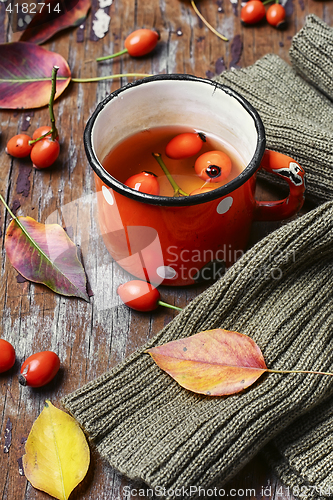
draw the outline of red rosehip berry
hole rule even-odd
[[[39,141],[34,144],[30,156],[34,167],[38,169],[42,169],[46,168],[50,166],[55,162],[59,155],[60,150],[60,146],[57,140],[54,141],[48,137]]]
[[[126,180],[125,185],[137,191],[142,192],[149,194],[155,195],[159,195],[159,185],[157,177],[154,173],[143,171],[143,172],[136,174],[132,176]]]
[[[33,147],[29,143],[31,137],[26,134],[18,134],[11,138],[8,142],[6,148],[6,153],[12,156],[17,158],[21,158],[25,157],[29,155]]]
[[[285,25],[286,12],[284,7],[280,4],[272,4],[268,9],[266,14],[266,18],[269,24],[279,29],[283,28]]]
[[[250,0],[242,7],[240,16],[241,18],[241,22],[245,24],[253,24],[257,23],[263,19],[266,15],[265,8],[263,4],[260,0]]]
[[[42,126],[35,130],[32,137],[33,140],[37,139],[40,137],[41,137],[52,130],[51,126],[44,125],[46,126]],[[59,137],[58,135],[55,139],[59,141]],[[45,137],[51,137],[51,134],[49,134],[49,135]]]
[[[159,33],[156,31],[148,29],[138,29],[131,33],[125,40],[124,45],[130,55],[134,57],[142,56],[147,54],[153,50],[157,44],[160,37]]]
[[[13,366],[15,362],[15,351],[13,346],[7,341],[3,339],[0,339],[0,373],[10,370]]]
[[[231,170],[232,164],[230,157],[222,151],[210,151],[203,154],[197,158],[194,168],[198,176],[207,182],[221,182],[229,176]]]
[[[160,298],[160,293],[154,286],[147,282],[139,280],[133,280],[123,284],[118,287],[117,292],[122,301],[129,307],[135,310],[145,312],[154,310],[158,307]]]
[[[39,352],[32,355],[26,359],[21,368],[21,372],[19,376],[19,382],[21,385],[33,387],[40,387],[45,385],[53,379],[57,373],[60,367],[60,360],[56,353],[49,351],[42,351],[44,352]]]
[[[167,156],[172,159],[181,159],[188,158],[197,154],[201,150],[202,146],[205,141],[205,137],[203,134],[193,133],[183,133],[176,136],[170,140],[166,147],[165,151]]]

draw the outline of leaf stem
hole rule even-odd
[[[264,371],[271,373],[290,374],[298,373],[301,374],[313,374],[324,375],[333,376],[333,373],[316,371],[296,370],[279,370],[267,369]]]
[[[43,251],[35,242],[23,225],[21,223],[18,218],[14,215],[5,201],[1,194],[0,195],[0,199],[13,219],[20,228],[21,230],[31,242],[40,252],[43,256],[49,260],[45,253]]]
[[[184,191],[183,191],[175,181],[166,166],[164,162],[160,153],[152,153],[153,156],[159,164],[169,181],[174,190],[174,195],[175,197],[179,197],[181,195],[186,196],[190,196]]]
[[[180,311],[182,311],[182,308],[175,306],[159,300],[158,303],[161,306],[168,307],[168,308]]]
[[[85,83],[96,82],[109,79],[115,79],[125,77],[143,77],[154,76],[150,74],[130,73],[125,73],[123,74],[117,74],[100,77],[86,78],[72,78],[72,82],[79,83]]]
[[[1,194],[0,195],[0,199],[9,213],[13,219],[17,221],[17,217],[14,215],[5,201]]]
[[[47,78],[41,78],[13,79],[9,79],[5,78],[7,79],[0,79],[0,83],[29,83],[49,81],[51,79]],[[71,80],[71,78],[69,77],[58,77],[58,81],[64,81]]]
[[[98,62],[103,61],[109,59],[116,58],[114,57],[120,56],[128,52],[128,48],[127,50],[126,48],[116,53],[106,56],[101,57],[94,59]]]
[[[224,41],[229,41],[228,38],[225,37],[212,27],[208,22],[203,16],[198,9],[195,4],[194,0],[191,0],[191,4],[194,10],[197,15],[208,28],[217,36]]]

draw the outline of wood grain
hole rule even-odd
[[[4,207],[0,206],[1,257],[0,268],[0,335],[14,345],[17,355],[16,364],[10,372],[0,375],[0,500],[43,500],[47,495],[33,489],[19,473],[18,460],[24,452],[24,442],[34,421],[41,411],[46,397],[59,406],[60,398],[116,365],[170,321],[175,313],[161,308],[151,315],[131,311],[118,302],[115,290],[126,278],[124,271],[114,264],[104,248],[93,211],[93,178],[85,156],[82,137],[85,125],[96,104],[109,93],[131,80],[124,78],[120,80],[86,84],[71,83],[54,107],[60,132],[61,154],[54,167],[44,171],[33,170],[28,160],[15,160],[5,154],[4,147],[10,137],[21,131],[31,132],[40,125],[48,123],[48,112],[46,108],[33,111],[1,111],[1,153],[0,192],[18,215],[28,215],[42,222],[57,221],[67,228],[69,234],[81,248],[84,263],[94,295],[90,303],[58,296],[42,286],[20,281],[7,259],[4,250],[4,233],[10,221]],[[102,39],[97,39],[92,29],[94,16],[99,6],[98,0],[93,0],[93,7],[84,25],[75,30],[68,30],[55,36],[43,46],[62,55],[69,63],[73,76],[86,78],[124,72],[159,73],[187,73],[210,78],[223,69],[250,65],[266,53],[273,52],[287,61],[292,36],[303,26],[306,14],[313,12],[330,24],[333,20],[333,10],[330,3],[310,0],[287,0],[288,24],[286,31],[277,31],[268,25],[244,28],[239,21],[240,2],[200,0],[199,8],[209,22],[230,39],[229,43],[223,42],[207,30],[192,10],[187,0],[114,0],[111,6],[105,9],[111,19],[108,34]],[[138,486],[115,472],[93,449],[91,468],[86,479],[72,495],[70,499],[109,500],[124,498],[124,486]],[[293,499],[271,473],[262,458],[258,457],[249,464],[226,486],[225,490],[255,488],[256,494],[245,498]],[[35,390],[19,386],[17,376],[20,364],[33,352],[52,349],[59,354],[62,364],[60,375],[47,387]],[[127,35],[138,27],[154,27],[161,32],[161,41],[152,55],[136,59],[126,56],[97,65],[94,61],[96,57],[120,50]],[[162,299],[183,307],[206,287],[184,289],[162,288]],[[14,41],[18,34],[12,32],[4,3],[0,3],[0,42]],[[274,224],[261,224],[253,229],[252,243],[274,228]],[[8,418],[12,425],[12,442],[8,453],[3,453]],[[260,192],[262,198],[268,196],[269,192],[264,185]],[[261,493],[266,486],[272,488],[266,490],[267,496]],[[246,497],[238,493],[235,499]],[[133,493],[132,498],[141,498]]]

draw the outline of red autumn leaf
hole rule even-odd
[[[57,90],[55,98],[59,97],[68,85],[71,79],[71,73],[68,64],[62,56],[31,43],[21,42],[0,44],[0,108],[6,109],[29,108],[37,108],[48,104],[50,98],[51,88],[51,77],[53,65],[59,67],[57,77]]]
[[[46,285],[55,292],[63,295],[80,297],[89,302],[89,299],[86,288],[86,277],[85,272],[78,258],[76,246],[70,239],[62,227],[57,224],[51,224],[45,225],[36,221],[30,217],[18,217],[10,222],[6,232],[5,247],[8,258],[15,269],[28,280]]]
[[[84,21],[91,6],[91,0],[51,0],[41,9],[40,7],[44,4],[37,4],[37,9],[36,13],[31,21],[20,37],[20,41],[26,41],[40,44],[46,41],[56,33],[64,29],[81,25]]]
[[[219,329],[215,329],[201,332],[190,337],[170,342],[164,345],[152,348],[147,351],[152,357],[158,366],[172,377],[183,387],[197,393],[214,396],[230,395],[238,392],[252,385],[267,369],[261,350],[251,338],[241,333]]]

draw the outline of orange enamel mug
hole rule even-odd
[[[174,74],[153,76],[127,85],[110,94],[97,107],[87,124],[84,135],[84,142],[87,156],[95,175],[98,203],[98,216],[101,232],[107,249],[118,264],[132,275],[155,284],[176,285],[186,285],[219,278],[223,270],[231,265],[243,254],[249,239],[251,225],[254,220],[278,220],[291,217],[301,208],[304,198],[304,169],[290,157],[265,149],[265,131],[258,113],[243,97],[231,89],[215,82],[189,75]],[[185,126],[198,130],[207,131],[220,137],[236,150],[242,159],[244,167],[238,176],[223,186],[209,192],[185,197],[169,197],[152,195],[137,191],[123,184],[103,168],[102,161],[112,148],[131,135],[146,129],[162,126]],[[284,199],[276,201],[256,201],[255,196],[256,173],[260,167],[285,180],[289,186],[289,195]]]

